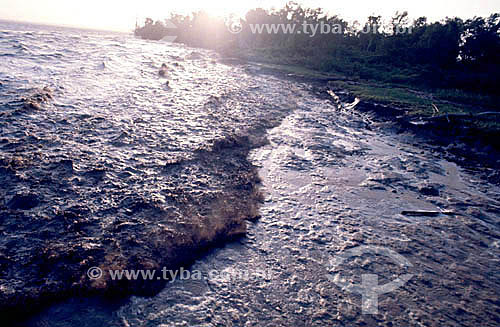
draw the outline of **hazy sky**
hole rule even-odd
[[[6,19],[62,25],[126,31],[133,29],[137,16],[142,23],[143,17],[151,17],[155,19],[161,19],[167,17],[171,11],[182,12],[186,13],[193,10],[204,9],[217,14],[226,14],[233,12],[240,14],[251,8],[260,7],[266,8],[275,7],[280,7],[288,1],[282,0],[220,0],[216,1],[200,0],[183,0],[179,1],[157,0],[0,0],[0,18]],[[307,6],[324,8],[330,13],[335,13],[348,20],[364,20],[367,16],[375,13],[388,17],[397,11],[408,10],[412,18],[426,16],[433,20],[438,20],[447,16],[456,16],[464,18],[469,18],[475,16],[486,16],[494,12],[500,12],[500,0],[414,0],[410,1],[396,0],[374,0],[370,1],[350,0],[339,1],[333,0],[304,0],[299,2]]]

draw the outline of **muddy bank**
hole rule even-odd
[[[414,137],[413,143],[432,147],[434,151],[441,152],[446,158],[470,169],[477,169],[482,178],[498,185],[500,181],[500,175],[497,169],[500,165],[500,129],[481,129],[471,120],[456,119],[452,117],[425,121],[418,117],[410,116],[404,108],[400,108],[362,99],[358,99],[345,90],[336,88],[327,82],[325,86],[317,88],[317,93],[324,98],[332,97],[332,101],[341,109],[352,110],[374,114],[371,119],[386,123],[386,127],[398,134],[411,132]]]

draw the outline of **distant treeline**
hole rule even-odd
[[[135,34],[142,38],[159,40],[168,35],[177,35],[176,42],[184,43],[191,46],[209,48],[242,55],[255,54],[262,60],[294,64],[326,72],[342,73],[353,78],[370,79],[393,83],[403,83],[434,88],[457,88],[492,93],[498,93],[500,66],[500,14],[496,13],[486,18],[478,17],[464,21],[459,18],[448,18],[442,21],[429,23],[424,16],[410,22],[407,12],[398,13],[384,24],[381,16],[370,16],[364,26],[346,21],[339,17],[324,14],[322,9],[311,9],[290,1],[284,8],[277,10],[254,9],[249,11],[244,18],[235,22],[231,17],[224,19],[212,17],[202,11],[189,15],[172,15],[168,21],[176,25],[176,29],[167,28],[164,23],[147,19],[144,26],[136,28]],[[292,24],[301,30],[304,23],[317,26],[328,25],[335,28],[335,33],[322,33],[318,30],[313,38],[310,34],[286,32],[282,29],[271,31],[264,28],[261,32],[255,33],[256,24]],[[229,32],[240,29],[240,33]]]

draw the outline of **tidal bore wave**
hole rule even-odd
[[[174,269],[190,261],[212,244],[246,233],[246,220],[257,217],[260,197],[258,187],[259,179],[255,167],[246,159],[250,150],[265,143],[265,130],[276,125],[287,112],[287,106],[277,105],[276,95],[287,85],[285,81],[255,93],[260,83],[240,69],[218,64],[213,53],[159,43],[148,43],[125,36],[73,31],[69,34],[56,29],[51,33],[29,26],[33,34],[15,30],[27,27],[6,24],[0,44],[2,52],[13,55],[0,69],[0,130],[0,177],[2,202],[0,206],[1,228],[0,251],[0,311],[8,312],[26,311],[57,299],[77,295],[100,294],[150,294],[161,289],[161,283],[138,281],[112,281],[106,273],[100,280],[89,279],[86,271],[91,267],[98,267],[106,272],[110,269]],[[168,67],[165,76],[158,76],[158,69],[163,63]],[[47,53],[46,44],[50,44],[51,54]]]

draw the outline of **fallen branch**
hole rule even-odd
[[[435,112],[433,115],[434,118],[434,115],[439,113],[440,112],[436,105],[433,103],[432,102],[432,106]]]

